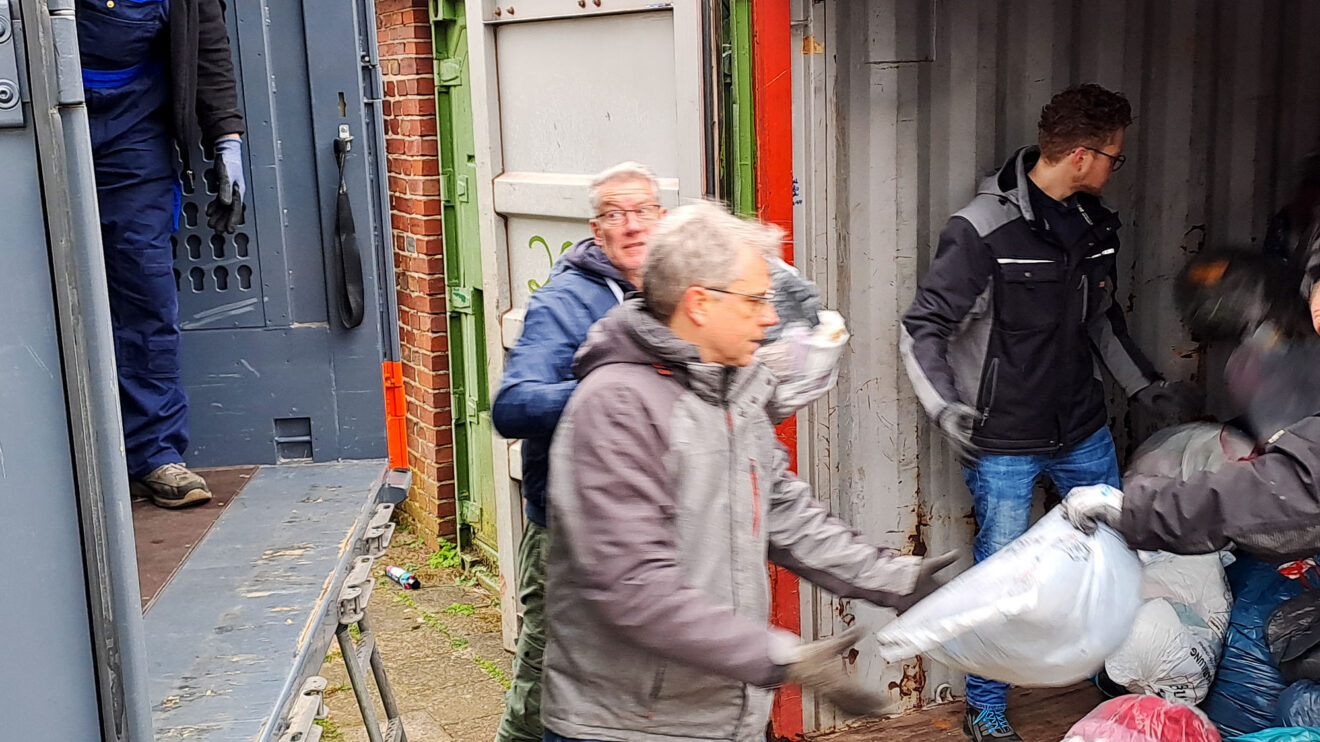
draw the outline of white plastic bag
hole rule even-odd
[[[1199,704],[1208,694],[1222,652],[1232,601],[1220,554],[1184,556],[1158,552],[1145,552],[1141,556],[1145,563],[1142,596],[1147,601],[1139,611],[1128,640],[1105,663],[1106,672],[1111,680],[1132,692],[1158,696],[1170,701],[1191,705]]]
[[[800,322],[787,326],[775,341],[767,343],[756,352],[757,359],[772,371],[777,381],[772,404],[786,416],[827,393],[837,380],[839,359],[850,336],[841,315],[831,310],[820,310],[818,314],[818,323],[813,329]]]
[[[968,672],[1022,686],[1055,686],[1069,684],[1093,675],[1127,637],[1140,603],[1141,563],[1114,531],[1103,525],[1089,537],[1069,525],[1056,507],[1019,539],[949,582],[877,633],[883,658],[890,663],[919,654]]]
[[[1133,454],[1124,477],[1141,476],[1167,477],[1184,480],[1204,472],[1216,472],[1228,463],[1253,457],[1254,442],[1240,431],[1227,425],[1204,422],[1193,422],[1162,429],[1149,437]]]

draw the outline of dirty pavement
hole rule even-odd
[[[511,674],[512,655],[502,648],[498,603],[491,595],[462,574],[454,546],[442,544],[440,551],[430,552],[418,537],[400,529],[388,551],[376,563],[377,583],[368,611],[386,669],[401,709],[408,738],[413,742],[462,742],[493,739],[503,711],[503,694]],[[330,715],[317,723],[323,727],[322,742],[365,742],[368,738],[336,643],[320,672],[327,680],[326,703]],[[385,565],[402,566],[416,573],[423,588],[408,591],[384,575]],[[377,700],[377,718],[386,718]]]

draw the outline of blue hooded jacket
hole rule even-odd
[[[535,292],[528,302],[522,333],[506,360],[504,375],[492,409],[492,420],[497,431],[506,438],[522,440],[522,494],[525,500],[527,517],[536,524],[546,526],[546,488],[552,435],[577,382],[572,373],[573,359],[592,325],[620,302],[610,282],[624,295],[636,289],[608,259],[592,238],[579,241],[556,261],[547,284]]]

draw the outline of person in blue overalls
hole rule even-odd
[[[199,142],[214,152],[215,198],[207,208],[208,225],[218,233],[232,233],[243,220],[244,182],[241,152],[242,118],[221,0],[77,0],[76,13],[84,86],[89,116],[119,384],[128,471],[134,495],[149,497],[156,505],[169,508],[201,504],[212,498],[205,481],[182,463],[188,443],[188,401],[180,378],[180,333],[171,236],[177,226],[181,201],[180,178],[176,163],[180,156],[185,177],[192,181],[192,152]]]

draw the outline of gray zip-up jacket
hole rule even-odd
[[[595,324],[574,366],[581,381],[561,419],[551,450],[547,608],[548,638],[544,662],[543,719],[547,728],[566,737],[634,742],[678,742],[684,740],[761,740],[769,719],[773,687],[783,681],[798,638],[768,625],[770,594],[766,565],[767,558],[838,594],[886,604],[914,589],[921,560],[868,544],[812,497],[808,486],[791,475],[765,409],[774,381],[761,365],[736,368],[701,363],[696,348],[678,338],[631,299]]]
[[[1119,530],[1133,548],[1188,554],[1210,553],[1233,545],[1267,560],[1281,561],[1311,557],[1320,552],[1320,416],[1309,416],[1272,435],[1260,455],[1247,461],[1231,462],[1214,472],[1199,473],[1188,479],[1139,476],[1125,478],[1123,510]]]

